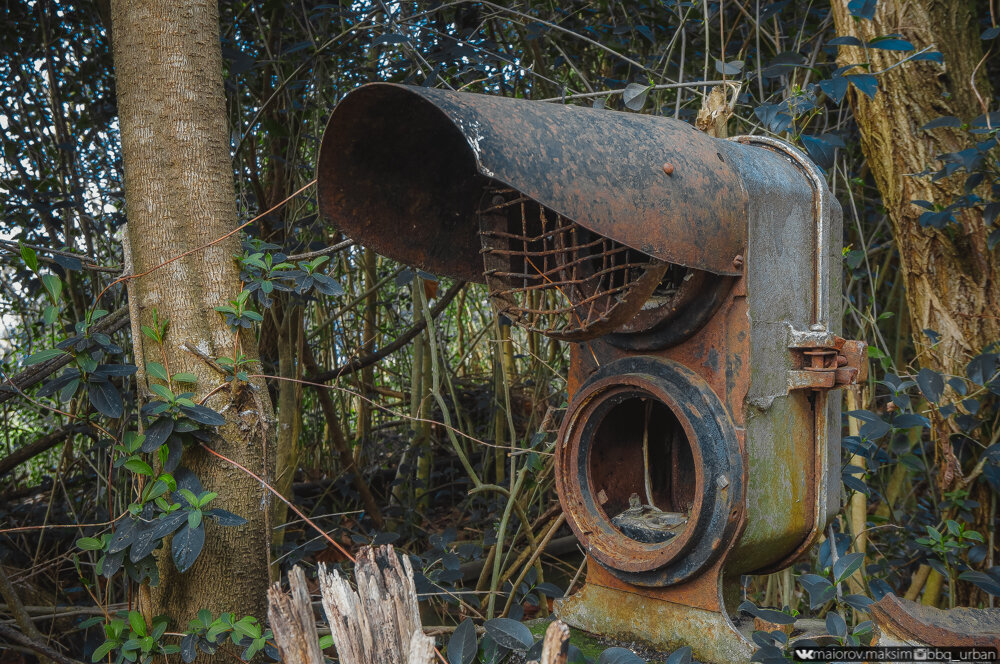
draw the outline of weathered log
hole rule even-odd
[[[320,649],[315,620],[310,597],[302,569],[296,565],[289,574],[290,593],[286,594],[281,590],[280,583],[274,583],[268,591],[268,617],[282,661],[286,664],[323,664],[324,660]]]
[[[434,640],[422,632],[412,568],[407,557],[398,557],[390,544],[382,547],[365,547],[358,554],[355,569],[357,592],[337,570],[329,571],[322,565],[319,572],[322,601],[340,661],[344,664],[381,664],[387,662],[398,662],[402,664],[431,664],[434,660]]]
[[[421,624],[412,568],[408,558],[398,556],[390,545],[381,547],[364,547],[358,554],[355,567],[356,591],[339,571],[320,566],[319,575],[322,603],[341,664],[433,664],[437,653],[433,638],[424,634]],[[282,659],[287,664],[322,664],[323,658],[319,645],[315,620],[304,574],[298,566],[289,575],[290,593],[284,593],[278,583],[268,590],[270,624]],[[550,661],[564,664],[565,657]]]

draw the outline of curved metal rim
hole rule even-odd
[[[621,359],[603,366],[580,389],[560,430],[556,458],[556,486],[571,528],[597,562],[621,580],[640,586],[659,587],[677,584],[695,575],[708,566],[734,542],[741,528],[745,507],[743,503],[744,461],[734,426],[725,407],[703,379],[676,362],[648,356]],[[710,472],[715,479],[724,474],[729,484],[722,488],[714,481],[701,481],[696,487],[697,522],[690,521],[684,532],[692,534],[682,542],[677,537],[665,543],[649,545],[634,541],[621,534],[601,512],[594,516],[597,503],[589,486],[582,486],[578,479],[578,467],[583,462],[578,437],[588,402],[617,386],[635,389],[635,383],[667,405],[684,428],[696,461],[696,473],[704,476],[708,451],[716,468]],[[720,447],[706,449],[694,433],[696,429],[685,411],[686,405],[694,413],[702,413],[709,426],[718,429],[712,439],[720,443]],[[687,387],[700,397],[681,404],[671,392]],[[638,556],[643,561],[635,566],[627,556]],[[625,377],[631,378],[628,386],[622,386]]]

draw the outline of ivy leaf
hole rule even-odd
[[[204,525],[194,528],[186,527],[177,532],[172,539],[172,557],[179,572],[185,572],[194,564],[201,552],[205,541]]]
[[[860,611],[867,611],[874,602],[873,598],[858,594],[851,594],[844,597],[844,601],[853,608]]]
[[[893,51],[911,51],[915,49],[912,43],[904,39],[893,37],[887,37],[870,41],[868,45],[870,48]]]
[[[744,611],[752,615],[768,622],[780,625],[795,624],[795,617],[778,610],[758,607],[749,601],[744,601],[738,608],[739,611]]]
[[[628,649],[620,647],[614,647],[606,649],[602,652],[598,659],[598,664],[645,664],[644,660],[638,657],[635,653]]]
[[[623,102],[628,109],[635,111],[640,111],[645,103],[651,86],[634,83],[630,83],[625,89],[622,94]]]
[[[164,385],[154,383],[149,385],[150,390],[154,392],[163,399],[169,402],[173,401],[176,398],[169,388]]]
[[[834,611],[830,611],[826,617],[826,626],[828,634],[835,636],[842,637],[846,634],[847,630],[846,622],[840,614]]]
[[[916,379],[919,388],[926,398],[935,404],[939,401],[944,389],[944,380],[940,374],[928,368],[922,368],[918,373]]]
[[[67,355],[64,351],[57,349],[46,349],[31,355],[23,361],[23,366],[29,366]]]
[[[962,126],[962,122],[955,116],[941,116],[930,121],[920,128],[922,130],[928,130],[945,127],[954,128],[959,128]]]
[[[478,651],[478,642],[474,622],[470,619],[466,619],[456,629],[449,640],[447,646],[447,656],[449,664],[473,664]]]
[[[736,60],[725,62],[716,58],[715,61],[715,70],[721,74],[728,75],[733,75],[738,74],[742,71],[744,64],[742,61]]]
[[[186,522],[187,518],[185,510],[179,509],[154,521],[149,530],[150,536],[159,539],[171,534],[179,527]]]
[[[863,46],[863,42],[855,36],[839,36],[827,41],[827,45],[846,46]]]
[[[984,591],[992,595],[1000,595],[1000,579],[986,573],[978,571],[967,571],[960,574],[959,578],[972,583]]]
[[[877,0],[851,0],[848,4],[848,9],[851,15],[857,18],[869,20],[873,18],[877,5]]]
[[[167,439],[174,430],[174,419],[168,416],[158,418],[146,429],[144,441],[141,448],[144,453],[150,453],[158,449]]]
[[[869,98],[873,99],[878,89],[878,82],[875,76],[868,74],[851,74],[843,76],[852,84]]]
[[[180,405],[180,410],[190,419],[205,425],[216,426],[224,425],[226,421],[224,417],[213,409],[197,404],[188,406]]]
[[[221,508],[213,508],[213,509],[205,511],[206,514],[215,519],[218,524],[222,526],[241,526],[247,523],[246,519],[240,516]]]
[[[838,104],[842,101],[848,90],[848,80],[842,76],[837,76],[832,78],[823,80],[818,83],[821,90],[836,103]]]
[[[524,624],[508,618],[495,618],[484,623],[484,629],[498,644],[511,650],[524,651],[531,647],[534,640],[530,631]]]
[[[120,394],[113,384],[106,380],[88,380],[88,395],[90,402],[96,410],[103,415],[112,419],[118,419],[124,414],[124,405]]]
[[[153,527],[158,524],[154,523],[142,523],[136,527],[136,531],[134,540],[129,552],[129,558],[131,562],[136,563],[152,553],[160,543],[162,537],[157,537]]]
[[[116,553],[122,551],[132,543],[134,535],[135,521],[131,521],[117,531],[112,537],[108,547],[108,553]]]
[[[892,427],[876,414],[867,410],[848,411],[847,415],[865,422],[859,431],[860,436],[869,440],[875,440],[883,436],[890,431]]]
[[[851,575],[861,567],[864,561],[864,553],[851,553],[839,558],[833,567],[833,573],[834,577],[838,583],[842,581]]]
[[[35,250],[28,246],[22,243],[19,243],[20,254],[25,263],[33,272],[38,272],[39,264]]]
[[[130,458],[123,464],[125,468],[137,474],[147,476],[151,476],[153,473],[152,469],[148,463],[138,458]]]
[[[98,539],[90,537],[82,537],[76,541],[76,546],[83,550],[103,550],[103,543]]]

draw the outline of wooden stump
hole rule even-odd
[[[527,664],[566,664],[568,653],[570,637],[570,631],[567,625],[561,621],[557,620],[550,624],[546,631],[543,641],[543,647],[540,659]]]
[[[320,593],[338,656],[341,664],[432,664],[435,660],[434,638],[424,635],[421,625],[412,568],[407,557],[398,557],[391,545],[376,548],[366,547],[359,552],[355,566],[356,592],[337,570],[329,571],[321,564],[319,571]],[[271,627],[285,664],[323,664],[304,574],[297,566],[290,575],[291,595],[284,595],[276,583],[269,592]]]

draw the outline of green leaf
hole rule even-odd
[[[61,294],[63,287],[61,280],[56,276],[52,274],[45,274],[40,277],[43,284],[53,301],[57,301]]]
[[[141,614],[137,611],[130,611],[128,616],[129,624],[133,632],[141,636],[146,636],[146,624]]]
[[[322,651],[333,646],[333,639],[332,635],[324,635],[319,638],[319,646]],[[448,663],[453,664],[450,659]],[[473,660],[469,660],[470,663]],[[450,654],[450,648],[449,651]]]
[[[213,492],[205,492],[199,497],[198,504],[199,507],[206,505],[217,497],[219,493]]]
[[[107,417],[114,419],[120,418],[124,412],[124,405],[121,396],[116,388],[107,380],[101,381],[88,381],[88,395],[90,402],[96,410]]]
[[[623,101],[626,107],[633,111],[640,111],[644,105],[649,92],[652,86],[635,83],[630,83],[625,89],[622,94]]]
[[[193,529],[198,527],[201,524],[203,515],[201,509],[195,509],[188,512],[188,527]]]
[[[115,641],[108,640],[103,643],[96,649],[92,655],[91,660],[94,663],[101,661],[109,653],[117,646]]]
[[[192,406],[181,406],[181,411],[189,418],[199,423],[214,426],[220,426],[225,424],[225,418],[220,414],[208,407],[196,404]]]
[[[833,576],[838,583],[850,576],[862,566],[864,562],[864,553],[852,553],[839,558],[833,567]]]
[[[179,488],[178,493],[193,507],[198,507],[198,500],[194,493],[189,490],[185,488]]]
[[[39,265],[35,250],[20,242],[20,254],[25,263],[33,272],[37,272]]]
[[[205,535],[204,526],[193,529],[189,527],[181,528],[172,538],[172,557],[179,572],[185,572],[194,564],[201,552],[204,545]]]
[[[635,653],[628,649],[621,647],[614,647],[606,649],[602,652],[598,659],[598,664],[645,664],[644,660],[638,657]]]
[[[500,645],[511,650],[524,651],[531,647],[534,640],[530,630],[520,622],[507,618],[495,618],[484,623],[485,632],[490,636]]]
[[[449,664],[472,664],[478,651],[478,642],[474,622],[470,619],[466,619],[456,629],[447,643],[447,658]]]
[[[153,476],[153,471],[149,464],[138,458],[134,457],[123,463],[124,467],[133,472],[140,475],[149,476]]]
[[[104,549],[101,541],[95,538],[89,537],[83,537],[77,540],[76,545],[79,549],[92,551]]]
[[[59,349],[46,349],[31,355],[23,361],[23,366],[29,366],[67,355],[66,353]]]
[[[176,382],[187,383],[198,383],[198,378],[195,374],[188,372],[182,372],[174,375],[172,379]]]
[[[166,382],[170,379],[168,373],[163,365],[157,362],[146,362],[146,367],[147,373],[153,377]]]
[[[57,321],[60,312],[60,308],[55,305],[51,305],[46,307],[43,313],[43,320],[47,325],[51,325]]]
[[[165,400],[169,402],[173,402],[175,398],[173,393],[164,385],[154,383],[149,386],[151,391],[152,391]]]

